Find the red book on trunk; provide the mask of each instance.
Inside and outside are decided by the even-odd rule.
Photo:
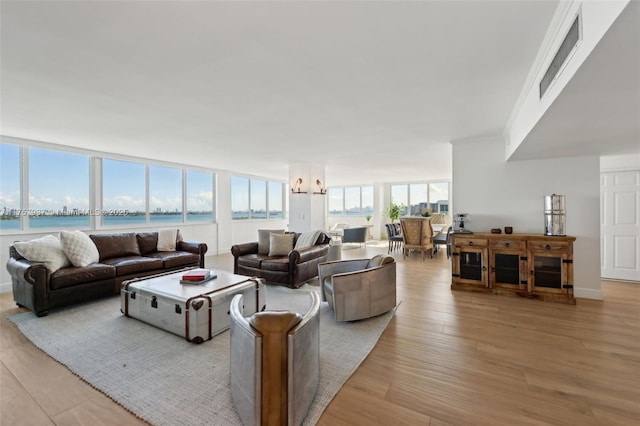
[[[182,281],[201,281],[205,280],[210,277],[211,273],[210,269],[204,269],[198,268],[200,269],[194,269],[187,272],[182,275]]]

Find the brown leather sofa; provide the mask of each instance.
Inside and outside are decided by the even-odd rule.
[[[205,243],[183,241],[179,232],[175,251],[157,251],[158,232],[146,232],[144,233],[118,233],[89,235],[99,251],[99,261],[84,267],[64,267],[51,273],[44,264],[29,261],[20,255],[14,246],[10,246],[10,257],[7,263],[7,269],[11,276],[14,300],[19,306],[28,308],[38,316],[45,316],[51,308],[73,304],[120,293],[121,283],[126,280],[189,267],[204,267],[204,256],[208,248]]]
[[[258,242],[253,242],[235,245],[230,248],[234,258],[234,273],[238,274],[263,278],[269,283],[283,285],[293,288],[299,288],[302,284],[318,275],[318,265],[326,261],[329,251],[329,243],[331,238],[322,232],[313,246],[290,250],[288,255],[272,256],[258,253]],[[301,233],[294,233],[294,247]]]

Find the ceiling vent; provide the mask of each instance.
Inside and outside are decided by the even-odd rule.
[[[539,84],[540,96],[541,99],[560,71],[569,57],[575,49],[580,39],[580,29],[579,20],[580,16],[578,15],[574,21],[546,72]]]

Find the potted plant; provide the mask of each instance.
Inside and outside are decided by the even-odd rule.
[[[385,215],[389,217],[392,223],[394,223],[399,221],[400,213],[404,208],[404,204],[399,205],[395,203],[390,203],[389,207],[385,210]]]
[[[371,215],[366,215],[366,217],[365,217],[367,222],[369,222],[372,217]]]

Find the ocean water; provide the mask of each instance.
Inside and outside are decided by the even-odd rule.
[[[90,226],[90,216],[39,216],[39,217],[29,217],[29,229],[63,228],[70,229],[79,228],[86,228]],[[145,215],[135,216],[102,216],[104,226],[132,225],[143,225],[147,222]],[[168,214],[164,215],[150,215],[150,224],[169,224],[173,223],[178,224],[182,223],[182,214]],[[6,219],[0,220],[0,230],[20,230],[20,221],[17,217],[16,219]],[[211,213],[208,214],[187,214],[187,223],[200,222],[213,222],[213,217]]]

